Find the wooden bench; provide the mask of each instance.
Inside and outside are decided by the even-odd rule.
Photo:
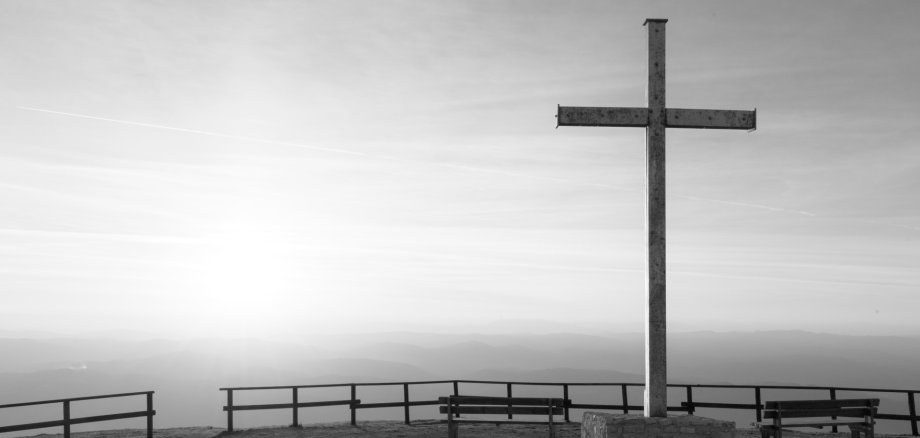
[[[463,422],[471,423],[516,424],[547,424],[547,422],[528,421],[460,419],[455,416],[462,414],[508,415],[509,420],[514,415],[540,415],[547,416],[550,438],[555,438],[554,416],[563,415],[565,408],[571,404],[571,400],[559,398],[490,397],[482,396],[451,396],[447,397],[439,397],[440,413],[447,415],[447,419],[442,421],[448,423],[448,438],[458,438],[458,423]]]
[[[844,425],[849,427],[852,438],[859,438],[861,433],[867,438],[874,438],[874,423],[880,399],[841,399],[837,400],[807,400],[773,401],[766,402],[763,418],[773,420],[772,425],[760,425],[762,438],[767,438],[771,435],[775,438],[782,438],[782,429],[793,427],[808,427],[821,428],[825,426],[837,426]],[[809,419],[799,421],[787,422],[786,419]],[[839,421],[837,417],[845,419]]]

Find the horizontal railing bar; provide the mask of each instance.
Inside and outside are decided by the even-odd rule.
[[[640,405],[631,405],[627,406],[619,405],[593,404],[580,404],[574,403],[569,406],[569,408],[574,409],[592,409],[615,410],[621,410],[625,409],[636,410],[642,410],[644,407]]]
[[[226,391],[261,390],[315,388],[345,387],[356,386],[391,386],[408,384],[411,385],[436,384],[444,384],[456,382],[455,380],[440,380],[436,381],[420,381],[398,382],[387,382],[375,383],[371,382],[353,383],[325,384],[297,385],[275,386],[238,387],[224,387],[218,389],[221,391]]]
[[[146,417],[150,415],[155,415],[156,411],[141,411],[113,414],[86,417],[72,418],[68,421],[63,420],[56,420],[0,427],[0,433],[46,428],[62,426],[66,424],[78,424],[129,418]]]
[[[394,407],[417,406],[436,405],[440,403],[435,400],[433,401],[411,401],[407,403],[405,402],[389,402],[381,403],[357,404],[353,407],[356,409],[381,408]]]
[[[902,393],[919,392],[915,390],[895,389],[863,388],[837,387],[813,386],[777,385],[740,385],[718,384],[668,384],[669,387],[675,387],[714,388],[741,389],[751,389],[755,388],[768,389],[782,389],[805,390],[821,390],[825,391],[829,390],[861,392],[879,392]],[[631,384],[628,386],[645,386],[640,383],[638,384]]]
[[[9,432],[37,429],[61,426],[65,424],[63,420],[55,420],[53,421],[49,421],[33,423],[15,425],[9,426],[0,426],[0,433]]]
[[[79,424],[95,422],[107,421],[111,420],[144,417],[155,415],[157,411],[141,411],[111,414],[86,417],[71,418],[69,422],[71,424]]]
[[[882,414],[880,413],[875,415],[876,420],[877,419],[903,420],[909,421],[916,420],[920,421],[920,416],[914,417],[910,415],[904,414]]]
[[[554,382],[535,382],[513,381],[495,381],[473,380],[456,380],[460,383],[483,384],[499,384],[504,385],[508,384],[530,386],[560,386],[564,385],[577,386],[618,386],[622,385],[633,386],[644,386],[644,383],[604,383],[600,382],[596,383],[576,383]]]
[[[285,404],[272,404],[250,405],[242,405],[224,406],[222,411],[236,411],[259,410],[287,409],[293,408],[293,404],[289,403]]]
[[[226,411],[261,410],[284,409],[293,409],[295,404],[291,403],[280,403],[276,404],[244,405],[223,406],[223,410]],[[348,405],[352,404],[352,400],[336,400],[334,401],[306,402],[296,404],[297,408]],[[355,400],[355,403],[360,403],[360,400]]]
[[[837,391],[867,392],[876,392],[899,393],[903,393],[916,392],[911,390],[886,389],[870,388],[860,388],[838,387],[829,387],[827,388],[815,388],[818,389],[826,389],[828,390],[833,389]],[[775,387],[782,389],[809,389],[812,387]],[[761,388],[772,388],[774,387],[768,386],[761,386]]]
[[[513,385],[536,386],[559,386],[563,385],[578,386],[619,386],[623,385],[640,387],[645,385],[642,383],[607,383],[603,382],[585,383],[546,382],[504,381],[466,380],[436,380],[434,381],[381,382],[377,383],[372,382],[350,383],[326,384],[298,385],[266,386],[242,387],[223,387],[218,389],[221,391],[264,390],[304,388],[318,388],[339,387],[362,386],[392,386],[409,384],[410,385],[459,383],[478,384],[498,384],[505,385],[509,383]],[[682,387],[687,385],[668,385]]]
[[[482,384],[499,384],[504,385],[509,383],[515,385],[552,386],[568,385],[573,386],[622,386],[643,387],[645,383],[607,382],[541,382],[507,381],[463,380],[441,380],[435,381],[382,382],[378,383],[367,382],[357,383],[324,384],[304,385],[269,386],[247,387],[228,387],[218,388],[222,391],[281,389],[337,387],[362,386],[388,386],[410,384],[408,385],[459,383]],[[775,385],[740,385],[718,384],[668,384],[667,387],[683,388],[688,386],[699,388],[725,388],[748,389],[752,388],[773,389],[829,390],[865,392],[882,392],[903,393],[920,392],[916,390],[895,389],[887,388],[863,388],[816,386]],[[132,394],[120,394],[111,396],[136,395]]]
[[[700,402],[693,401],[692,403],[684,402],[681,403],[682,406],[686,406],[688,407],[692,405],[693,409],[700,408],[712,408],[735,409],[743,409],[750,410],[757,409],[759,405],[753,404],[720,403]],[[763,408],[762,404],[760,407]]]
[[[230,390],[235,391],[258,390],[292,389],[297,388],[319,388],[342,387],[348,387],[352,384],[328,384],[306,385],[271,386],[242,387],[225,387],[219,388],[219,391],[226,391]]]
[[[44,404],[61,403],[71,401],[91,400],[96,399],[111,398],[131,396],[153,394],[155,391],[145,391],[141,392],[123,393],[80,397],[49,400],[19,403],[0,405],[0,408],[7,408],[38,405]]]
[[[376,383],[370,382],[356,383],[353,385],[360,386],[391,386],[408,384],[411,385],[436,384],[440,384],[453,383],[455,380],[435,380],[431,381],[419,381],[397,382],[388,382]]]
[[[218,388],[222,391],[286,389],[303,388],[343,387],[358,386],[389,386],[409,384],[410,385],[458,383],[479,384],[513,385],[546,386],[618,386],[645,387],[644,383],[626,382],[578,382],[574,383],[564,382],[541,382],[507,381],[467,380],[434,380],[430,381],[384,382],[376,383],[372,382],[304,385],[269,386],[247,387],[228,387]],[[673,383],[667,385],[668,387],[681,388],[689,387],[704,388],[753,389],[751,388],[772,389],[828,390],[833,389],[839,391],[908,393],[920,391],[914,390],[883,388],[861,388],[818,386],[772,385],[741,385],[719,384],[681,384]]]

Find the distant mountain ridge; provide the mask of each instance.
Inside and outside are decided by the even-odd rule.
[[[0,338],[0,403],[7,403],[106,393],[156,390],[157,424],[166,427],[220,425],[224,420],[220,407],[224,396],[219,387],[458,379],[549,382],[643,382],[643,335],[631,334],[601,336],[559,333],[545,334],[436,334],[395,332],[342,335],[321,345],[255,340],[150,340],[47,338]],[[920,338],[879,336],[859,337],[792,331],[732,333],[703,332],[673,333],[669,336],[669,380],[674,383],[781,384],[920,389]],[[434,397],[448,387],[413,390],[413,397]],[[361,397],[397,401],[401,395],[379,395],[365,388]],[[333,400],[348,396],[344,390],[329,390]],[[741,393],[725,397],[746,400],[751,394]],[[307,392],[303,397],[321,397],[319,392]]]

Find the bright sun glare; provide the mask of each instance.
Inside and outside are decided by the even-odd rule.
[[[231,334],[254,334],[275,328],[286,307],[295,296],[298,280],[290,249],[277,235],[266,232],[262,224],[244,223],[227,224],[203,239],[202,249],[191,285],[191,304],[200,318],[203,331]]]

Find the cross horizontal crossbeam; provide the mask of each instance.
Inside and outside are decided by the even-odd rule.
[[[557,126],[633,127],[645,127],[649,125],[649,109],[640,107],[581,107],[559,106],[557,114]],[[739,110],[718,110],[666,108],[666,127],[681,128],[756,130],[756,109],[751,111]]]

